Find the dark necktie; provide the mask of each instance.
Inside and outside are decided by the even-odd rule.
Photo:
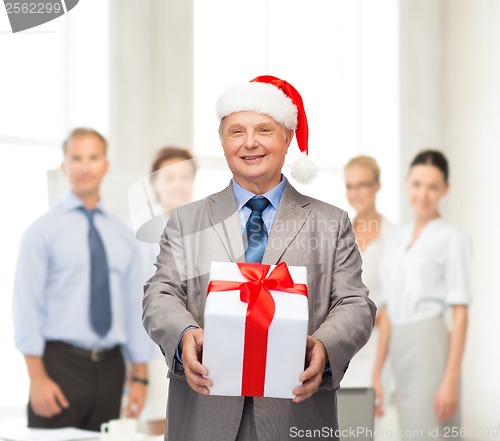
[[[88,239],[90,258],[90,319],[92,326],[96,333],[102,337],[106,335],[111,326],[112,316],[110,294],[109,271],[105,248],[101,238],[94,224],[94,218],[95,210],[90,211],[82,207],[82,210],[87,217],[89,222]]]
[[[248,201],[245,205],[251,209],[252,211],[246,225],[247,240],[248,242],[245,254],[247,262],[261,262],[263,257],[267,242],[267,231],[262,217],[262,213],[271,202],[266,198],[256,198],[254,197]]]

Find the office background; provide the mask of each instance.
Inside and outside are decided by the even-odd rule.
[[[472,269],[473,302],[463,372],[462,402],[464,425],[472,430],[500,427],[500,351],[497,340],[500,335],[500,291],[497,276],[500,259],[500,210],[498,206],[500,146],[500,1],[496,0],[216,0],[82,0],[70,13],[49,23],[18,34],[11,34],[5,10],[0,10],[0,188],[2,204],[0,262],[0,350],[2,365],[0,380],[0,416],[17,415],[23,411],[29,391],[23,359],[14,348],[12,338],[11,297],[18,243],[23,230],[65,191],[66,185],[58,169],[62,157],[60,143],[71,128],[90,125],[109,137],[111,169],[103,190],[105,204],[124,220],[129,219],[128,189],[148,172],[149,163],[157,148],[168,143],[190,147],[199,159],[200,169],[196,184],[197,198],[222,188],[230,178],[219,143],[214,108],[215,99],[226,86],[269,73],[293,83],[303,96],[310,124],[310,157],[319,167],[318,177],[306,186],[291,180],[302,192],[347,209],[341,167],[352,156],[362,153],[374,156],[381,164],[383,188],[378,199],[380,211],[395,223],[407,221],[410,216],[403,183],[410,159],[424,146],[444,150],[451,163],[451,191],[443,207],[443,214],[471,234],[474,246]],[[284,172],[299,154],[292,147]]]

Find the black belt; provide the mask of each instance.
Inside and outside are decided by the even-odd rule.
[[[93,362],[98,363],[115,357],[121,353],[119,345],[109,349],[95,349],[89,350],[85,349],[60,341],[47,341],[46,346],[58,347],[65,350],[67,353],[91,360]]]

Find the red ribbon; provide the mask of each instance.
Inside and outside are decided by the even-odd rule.
[[[235,290],[240,290],[240,300],[248,304],[246,316],[242,380],[242,386],[241,395],[246,396],[264,396],[264,390],[269,326],[273,319],[275,311],[275,302],[269,290],[276,290],[294,294],[307,295],[307,285],[294,283],[285,262],[279,263],[267,277],[270,266],[257,263],[241,263],[237,263],[241,273],[249,280],[245,282],[225,281],[217,280],[209,282],[207,296],[212,292],[217,292]]]

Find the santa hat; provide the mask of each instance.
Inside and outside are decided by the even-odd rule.
[[[243,111],[253,111],[268,115],[285,128],[290,130],[294,130],[298,146],[301,152],[306,155],[308,154],[308,123],[302,99],[297,90],[289,83],[273,76],[266,75],[257,77],[248,83],[232,86],[221,94],[216,104],[217,117],[221,120],[232,113]],[[308,182],[315,174],[312,170],[315,166],[304,156],[292,169],[292,175],[301,182]]]

